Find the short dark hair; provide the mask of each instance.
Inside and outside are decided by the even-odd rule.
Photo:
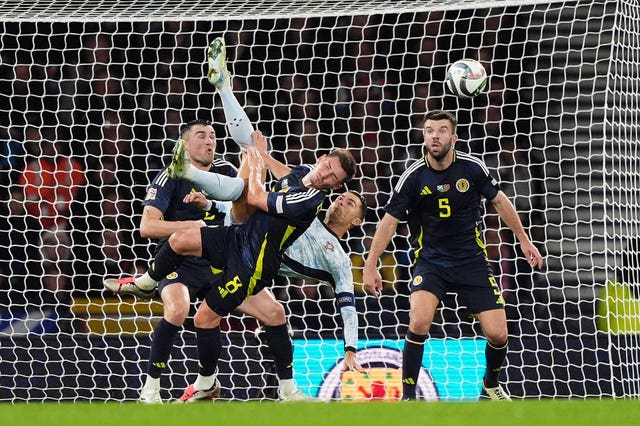
[[[347,191],[357,196],[361,202],[360,211],[360,219],[364,221],[366,214],[368,206],[365,197],[359,192],[352,190]]]
[[[424,122],[426,123],[427,120],[447,120],[451,123],[453,132],[455,132],[457,125],[457,120],[455,116],[451,113],[447,111],[441,110],[435,110],[427,113],[425,116]]]
[[[347,150],[343,148],[336,148],[327,155],[327,157],[337,157],[343,170],[345,171],[347,176],[345,182],[350,180],[354,177],[356,170],[356,163],[354,158],[352,154]]]
[[[210,120],[202,119],[197,119],[188,122],[182,125],[179,132],[181,138],[185,139],[184,138],[191,128],[197,125],[210,126],[213,124]]]

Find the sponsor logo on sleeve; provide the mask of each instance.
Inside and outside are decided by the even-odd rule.
[[[145,197],[145,201],[154,200],[155,200],[157,193],[157,189],[155,188],[150,188],[147,192],[147,193]]]

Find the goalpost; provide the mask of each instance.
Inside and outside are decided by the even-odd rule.
[[[326,399],[398,398],[401,348],[408,321],[408,243],[403,226],[381,261],[385,290],[379,300],[365,294],[361,283],[363,259],[392,188],[409,161],[422,156],[421,124],[424,113],[432,108],[456,111],[460,123],[458,148],[483,158],[514,204],[546,264],[543,271],[531,271],[512,236],[494,212],[487,211],[485,239],[507,306],[510,353],[500,380],[515,398],[579,397],[640,398],[640,283],[638,110],[639,38],[635,29],[640,9],[638,0],[512,1],[215,1],[186,0],[150,2],[5,2],[0,20],[0,188],[3,192],[0,215],[0,402],[136,400],[144,376],[153,327],[163,314],[159,299],[149,302],[111,296],[102,290],[102,278],[145,271],[154,246],[137,232],[147,185],[166,164],[180,124],[195,118],[213,119],[218,135],[218,156],[238,164],[238,148],[227,136],[220,102],[205,77],[205,48],[215,36],[224,36],[235,93],[255,125],[269,137],[274,156],[292,165],[313,161],[315,154],[336,147],[347,147],[360,163],[360,173],[349,187],[363,193],[370,207],[363,228],[349,233],[346,243],[352,255],[360,328],[358,358],[370,375],[340,374],[342,351],[340,320],[330,288],[299,280],[277,279],[273,292],[286,308],[295,348],[295,380],[304,393]],[[424,399],[471,400],[479,398],[485,342],[476,325],[449,295],[443,302],[427,342],[419,389]],[[274,399],[277,380],[257,321],[234,315],[223,323],[223,353],[219,370],[225,399]],[[176,399],[197,374],[195,338],[188,324],[181,334],[162,379],[163,399]],[[479,59],[491,76],[486,92],[471,100],[457,99],[444,90],[445,67],[464,56]]]

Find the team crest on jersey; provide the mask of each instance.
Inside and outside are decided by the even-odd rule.
[[[288,189],[289,186],[288,179],[287,180],[286,178],[281,181],[281,191]]]
[[[416,276],[415,278],[414,276],[413,283],[412,281],[413,286],[417,286],[421,284],[423,280],[422,276]]]
[[[463,178],[461,179],[459,179],[456,183],[456,187],[459,192],[465,192],[469,189],[470,185],[468,180]]]
[[[441,193],[448,192],[450,189],[450,184],[445,184],[441,185],[438,185],[437,187],[437,191]]]
[[[333,244],[331,242],[327,241],[324,245],[324,249],[331,252],[334,252],[335,248]]]
[[[176,279],[178,276],[177,271],[176,273],[175,271],[167,275],[167,279]]]
[[[151,200],[155,200],[157,193],[157,188],[150,188],[147,193],[145,197],[145,201]]]

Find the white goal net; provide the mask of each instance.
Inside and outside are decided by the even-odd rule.
[[[273,291],[286,310],[294,344],[294,378],[303,392],[324,399],[399,398],[400,358],[408,320],[409,268],[407,229],[401,226],[381,262],[384,292],[379,300],[365,294],[361,283],[363,259],[393,186],[410,161],[423,155],[421,129],[424,113],[432,108],[456,111],[459,121],[457,148],[482,158],[515,204],[528,231],[545,258],[545,270],[533,272],[522,257],[511,233],[492,211],[486,212],[486,246],[506,301],[510,337],[508,359],[500,379],[513,397],[640,397],[640,228],[639,223],[640,153],[638,149],[640,38],[637,32],[640,4],[637,0],[529,1],[206,1],[146,2],[1,2],[0,29],[0,402],[136,400],[144,376],[153,328],[163,314],[160,299],[149,302],[110,295],[102,289],[103,277],[137,274],[146,269],[155,245],[138,233],[144,195],[151,180],[165,165],[181,124],[196,118],[213,120],[218,136],[218,156],[238,165],[238,148],[228,137],[220,101],[205,78],[205,48],[215,37],[224,36],[236,95],[256,127],[269,137],[274,156],[291,165],[314,161],[315,156],[338,146],[351,150],[361,167],[350,187],[365,195],[369,208],[364,226],[349,233],[345,243],[352,256],[359,324],[359,358],[370,374],[339,374],[343,347],[340,319],[331,287],[307,281],[278,278]],[[485,339],[452,294],[444,299],[427,342],[419,387],[424,399],[475,400],[480,395]],[[275,399],[276,379],[272,359],[255,319],[234,315],[223,323],[223,352],[219,370],[225,399]],[[165,399],[177,398],[197,373],[195,336],[189,323],[181,333],[161,382]],[[469,101],[447,94],[443,82],[447,65],[466,56],[482,61],[491,77],[484,93]]]

